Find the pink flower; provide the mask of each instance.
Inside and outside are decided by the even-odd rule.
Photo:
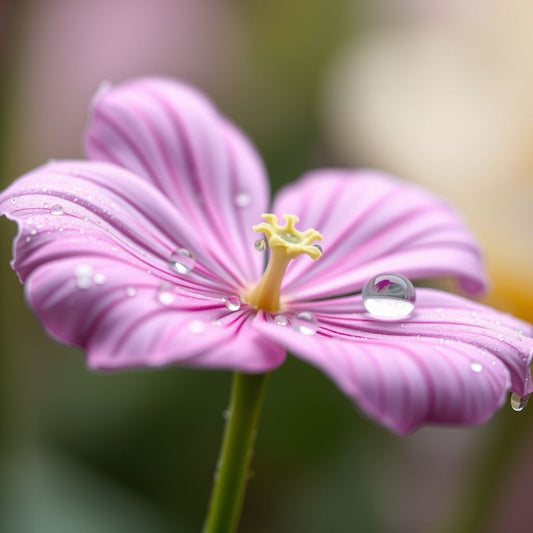
[[[51,162],[19,178],[0,195],[0,212],[18,223],[13,265],[24,284],[28,301],[52,337],[86,349],[89,367],[106,370],[175,364],[255,373],[269,371],[283,364],[286,349],[324,371],[369,417],[402,434],[424,423],[477,424],[487,419],[503,402],[508,391],[525,398],[532,390],[529,368],[533,347],[532,326],[479,304],[436,290],[419,288],[413,313],[386,321],[365,310],[361,291],[370,278],[386,271],[410,278],[455,276],[467,293],[480,293],[486,284],[477,246],[465,226],[448,205],[419,188],[374,171],[316,170],[280,191],[273,201],[272,214],[298,214],[300,228],[317,228],[323,237],[324,254],[316,262],[302,255],[289,262],[278,299],[269,288],[260,298],[257,294],[266,254],[253,248],[258,235],[251,228],[269,208],[269,190],[264,168],[251,143],[196,90],[169,80],[142,79],[100,92],[94,100],[85,142],[90,161]],[[313,259],[321,255],[311,242],[320,235],[310,232],[308,242],[298,244]],[[264,222],[256,228],[279,239],[282,232]],[[278,245],[271,239],[272,256]]]

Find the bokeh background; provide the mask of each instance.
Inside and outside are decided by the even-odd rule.
[[[488,302],[533,322],[533,254],[531,243],[533,216],[533,6],[529,0],[328,0],[22,0],[0,0],[0,186],[50,158],[84,157],[80,147],[88,102],[102,80],[117,82],[136,75],[161,74],[182,78],[202,88],[254,140],[268,165],[274,190],[309,168],[321,166],[374,166],[423,184],[447,198],[461,210],[483,244],[493,285]],[[103,375],[86,371],[82,353],[49,340],[23,301],[22,289],[8,263],[15,226],[3,220],[0,229],[1,422],[0,459],[1,532],[11,533],[140,533],[195,532],[201,529],[220,441],[231,377],[229,373],[176,369]],[[533,408],[517,414],[506,405],[487,425],[475,429],[425,428],[406,438],[398,438],[364,418],[322,374],[292,358],[271,377],[261,421],[251,480],[241,525],[242,532],[508,532],[531,524],[530,481],[533,471]]]

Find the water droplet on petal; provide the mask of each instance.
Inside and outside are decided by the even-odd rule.
[[[62,206],[58,204],[56,204],[50,208],[50,212],[52,215],[59,216],[64,214],[64,210]]]
[[[162,282],[157,291],[156,297],[158,301],[164,305],[169,305],[173,303],[176,297],[173,291],[173,288],[171,284],[167,282]]]
[[[193,253],[187,249],[183,248],[178,248],[172,252],[170,256],[170,264],[173,270],[177,272],[182,275],[187,274],[192,271],[194,267],[196,262]]]
[[[206,327],[204,322],[200,320],[192,320],[188,325],[188,330],[193,333],[198,334],[204,332]]]
[[[257,239],[254,244],[254,248],[258,251],[262,252],[265,251],[266,247],[266,241],[263,239]]]
[[[93,273],[93,268],[86,264],[82,264],[75,268],[76,285],[77,287],[85,290],[91,287],[93,281],[92,277]]]
[[[305,335],[309,336],[313,335],[317,332],[318,326],[318,321],[312,313],[308,312],[301,312],[296,314],[293,318],[292,325],[295,330]]]
[[[91,266],[84,264],[83,264],[75,268],[75,275],[78,277],[88,277],[92,276],[93,272],[93,268]]]
[[[234,198],[235,204],[239,207],[243,208],[249,206],[251,202],[251,196],[246,192],[241,192],[237,194],[236,194]]]
[[[477,373],[481,372],[483,369],[483,367],[481,363],[477,362],[473,362],[470,366],[473,371]]]
[[[12,197],[10,200],[12,204],[15,204],[17,200],[16,197]]]
[[[320,253],[323,253],[323,249],[320,245],[316,244],[312,245],[320,251]]]
[[[276,315],[274,319],[275,324],[282,326],[286,326],[289,325],[289,319],[286,315],[280,314],[281,315]]]
[[[223,299],[223,301],[227,309],[231,311],[237,311],[239,310],[241,306],[241,302],[239,297],[235,295],[232,295],[228,297]]]
[[[126,288],[126,292],[127,296],[131,297],[135,296],[137,292],[135,288],[136,287],[130,286]]]
[[[520,396],[520,395],[513,393],[511,394],[510,403],[513,410],[519,412],[523,410],[526,406],[528,402],[530,395],[528,394],[524,396]]]
[[[96,285],[103,285],[106,281],[107,279],[105,275],[101,273],[96,273],[93,278]]]
[[[416,292],[414,287],[410,280],[400,274],[386,273],[374,277],[367,282],[364,287],[362,292],[363,304],[367,312],[373,316],[379,318],[396,320],[406,318],[414,310],[416,297]]]

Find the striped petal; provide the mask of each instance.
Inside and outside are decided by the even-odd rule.
[[[84,256],[105,256],[137,267],[157,277],[194,290],[225,292],[235,290],[227,273],[205,247],[201,235],[170,203],[156,188],[127,171],[110,164],[79,161],[53,162],[25,175],[13,183],[0,197],[0,212],[19,223],[19,233],[15,242],[14,267],[23,282],[34,269],[45,263],[61,257]],[[195,259],[194,269],[187,275],[179,275],[171,263],[172,253],[178,249],[190,251]]]
[[[222,300],[211,296],[198,296],[168,282],[160,283],[154,277],[148,278],[136,268],[109,259],[93,257],[62,258],[45,264],[31,274],[25,286],[28,301],[43,322],[48,332],[60,341],[79,346],[86,350],[89,367],[101,370],[112,370],[136,367],[153,367],[177,364],[184,366],[230,369],[246,372],[265,372],[278,366],[284,361],[284,350],[259,334],[250,324],[250,310],[230,312]]]
[[[289,321],[303,311],[312,311],[319,325],[316,335],[307,336],[290,327],[264,322],[256,326],[273,340],[281,343],[296,355],[321,369],[370,416],[398,433],[406,433],[425,423],[477,424],[486,420],[503,402],[509,389],[522,396],[533,392],[529,370],[533,347],[532,330],[530,325],[481,305],[439,291],[419,290],[415,315],[400,323],[376,320],[365,313],[360,296],[295,305],[290,309]]]
[[[486,280],[477,245],[462,221],[449,205],[419,188],[373,171],[321,170],[310,174],[279,192],[274,203],[274,213],[293,213],[299,216],[302,229],[312,227],[322,232],[324,255],[315,263],[301,257],[290,265],[285,280],[284,293],[289,300],[308,300],[346,294],[360,291],[367,280],[382,272],[396,272],[411,278],[450,276],[458,278],[463,289],[470,293],[480,293],[485,288]]]
[[[260,337],[249,325],[249,309],[236,314],[229,311],[225,302],[238,292],[217,262],[203,245],[201,235],[155,187],[128,171],[107,163],[73,161],[48,164],[20,178],[0,195],[0,212],[18,223],[13,265],[25,285],[26,297],[49,333],[62,342],[79,346],[87,351],[89,364],[95,368],[107,369],[180,363],[189,365],[236,369],[251,372],[263,372],[279,365],[284,357],[283,349]],[[169,259],[177,247],[191,251],[196,262],[190,272],[178,271]],[[235,349],[236,344],[247,349]]]
[[[201,234],[205,245],[220,264],[224,266],[235,283],[241,285],[257,280],[261,273],[263,262],[253,248],[255,237],[251,227],[267,208],[269,191],[264,167],[254,148],[241,132],[221,115],[206,97],[196,90],[173,81],[160,79],[141,79],[111,89],[98,96],[94,102],[86,137],[86,149],[92,159],[111,162],[128,169],[155,185]]]

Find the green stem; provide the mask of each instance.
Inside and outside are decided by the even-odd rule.
[[[247,374],[235,373],[233,378],[232,391],[228,417],[207,515],[203,533],[231,533],[236,531],[243,503],[255,438],[257,424],[266,386],[268,374]]]

